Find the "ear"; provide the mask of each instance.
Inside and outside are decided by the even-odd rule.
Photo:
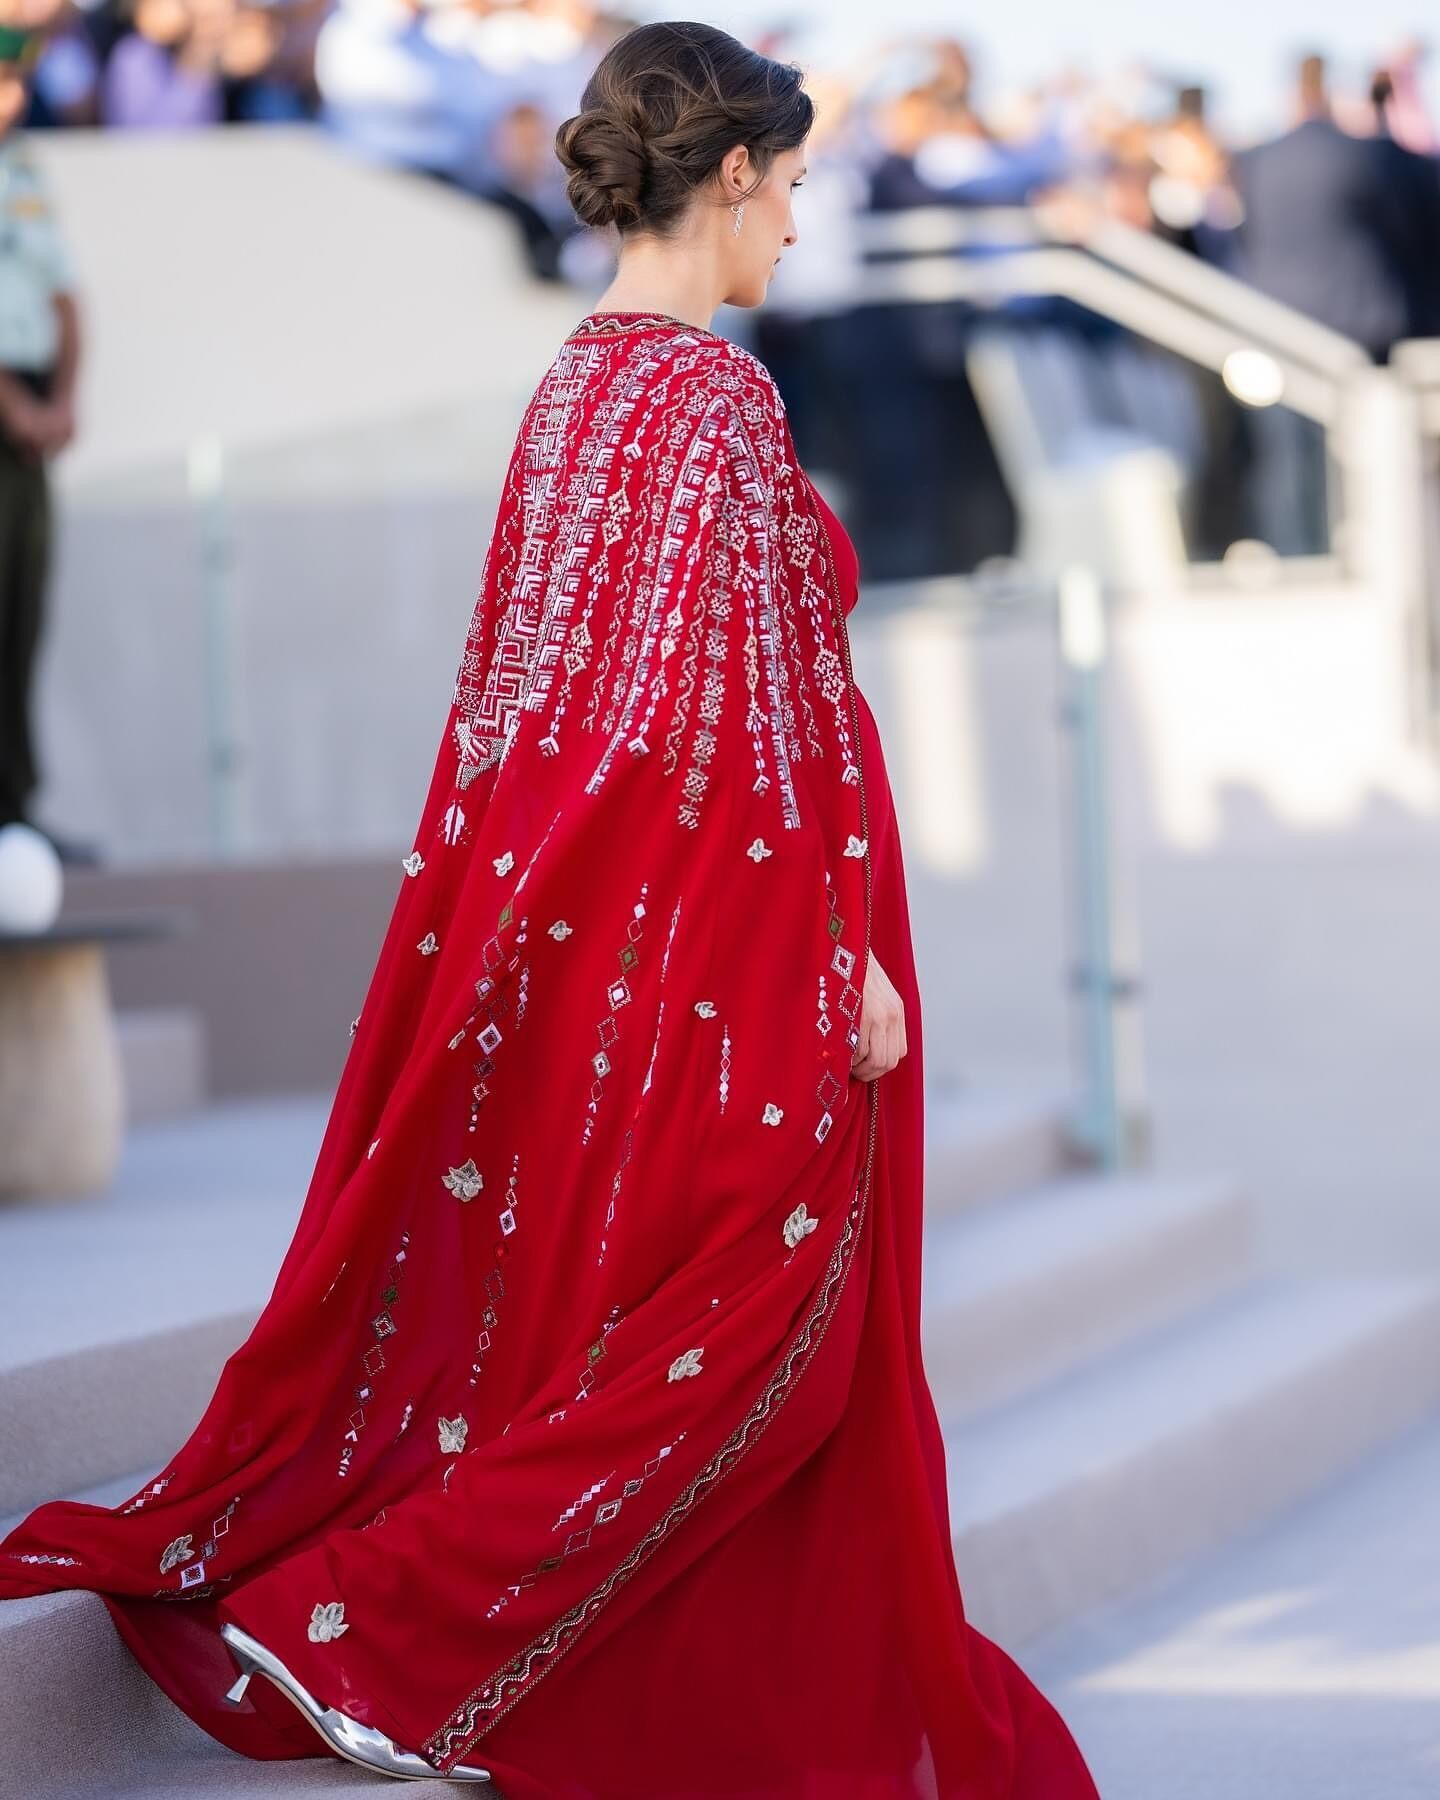
[[[743,144],[737,144],[727,151],[721,161],[720,168],[721,182],[728,194],[732,189],[737,193],[742,192],[750,186],[753,174],[753,166],[748,147]]]

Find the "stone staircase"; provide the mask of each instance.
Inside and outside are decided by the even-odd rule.
[[[1440,1407],[1440,1283],[1428,1276],[1282,1276],[1258,1269],[1253,1254],[1253,1201],[1234,1176],[1105,1175],[1073,1166],[1057,1132],[1047,1168],[1032,1128],[1028,1165],[986,1133],[989,1168],[1025,1176],[1000,1187],[965,1179],[977,1120],[931,1108],[927,1130],[927,1216],[922,1327],[926,1366],[945,1435],[954,1547],[968,1617],[1011,1650],[1280,1513]]]
[[[1010,1649],[1263,1520],[1334,1478],[1440,1403],[1440,1283],[1410,1278],[1281,1278],[1252,1262],[1252,1200],[1232,1177],[1101,1176],[1070,1152],[1059,1093],[1015,1090],[933,1097],[927,1123],[927,1229],[922,1326],[928,1372],[945,1435],[956,1556],[969,1617]],[[0,1530],[39,1501],[62,1494],[114,1505],[134,1494],[194,1428],[223,1362],[263,1306],[298,1213],[325,1119],[325,1105],[308,1100],[230,1104],[132,1131],[117,1188],[105,1197],[0,1213],[0,1264],[15,1277],[0,1327]],[[0,1800],[69,1800],[70,1795],[251,1797],[307,1792],[373,1794],[381,1777],[332,1761],[254,1764],[221,1748],[174,1709],[131,1660],[94,1596],[75,1591],[0,1606]]]

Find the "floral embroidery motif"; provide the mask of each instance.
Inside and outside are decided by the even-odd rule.
[[[402,859],[402,866],[408,876],[416,876],[425,865],[423,856],[418,850],[414,850],[409,855]]]
[[[806,1235],[811,1234],[817,1227],[819,1219],[808,1216],[806,1203],[801,1201],[787,1219],[783,1227],[783,1236],[787,1247],[794,1249]]]
[[[343,1634],[350,1627],[343,1617],[344,1604],[340,1600],[327,1603],[316,1603],[308,1627],[308,1637],[312,1642],[329,1642]]]
[[[502,876],[508,873],[514,864],[513,853],[508,850],[499,857],[492,860],[496,873]]]
[[[773,851],[765,844],[762,837],[757,836],[747,849],[746,854],[752,858],[757,864],[765,857],[772,855]]]
[[[416,946],[423,955],[429,955],[435,953],[439,947],[434,931],[430,931]]]
[[[461,1414],[452,1419],[448,1419],[442,1416],[438,1419],[439,1447],[444,1454],[457,1454],[464,1451],[468,1425],[466,1418]]]
[[[451,1167],[442,1180],[444,1186],[463,1202],[469,1202],[483,1190],[483,1176],[472,1158],[468,1160],[458,1167]]]
[[[707,1019],[716,1016],[717,1009],[711,1000],[702,1000],[695,1003],[694,1009],[699,1016]]]
[[[159,1567],[162,1573],[167,1573],[178,1564],[189,1560],[194,1554],[192,1547],[193,1533],[188,1533],[173,1540],[162,1554]]]
[[[360,1020],[358,1015],[350,1024],[349,1029],[349,1035],[352,1039],[357,1031]]]
[[[667,1378],[671,1382],[688,1376],[695,1376],[702,1372],[699,1360],[703,1353],[703,1346],[687,1350],[670,1365]]]
[[[850,857],[860,858],[864,856],[867,846],[868,840],[852,834],[848,834],[848,842],[843,854]]]
[[[367,1159],[372,1158],[381,1140],[378,1138],[371,1143],[367,1152]]]
[[[572,934],[573,928],[564,919],[557,919],[548,929],[549,934],[558,942],[563,942],[565,938]]]
[[[778,1125],[783,1117],[783,1110],[772,1102],[767,1102],[762,1115],[762,1122],[771,1125]]]

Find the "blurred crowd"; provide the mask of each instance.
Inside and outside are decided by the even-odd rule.
[[[1121,221],[1235,275],[1355,340],[1379,363],[1402,338],[1440,334],[1440,142],[1425,99],[1425,45],[1411,41],[1333,78],[1319,54],[1299,60],[1264,141],[1235,144],[1216,128],[1207,91],[1170,72],[1137,65],[1097,73],[1059,67],[1046,80],[998,92],[977,76],[970,49],[955,39],[908,33],[872,43],[848,65],[829,53],[823,27],[757,33],[755,47],[803,66],[818,109],[800,218],[808,253],[783,267],[750,330],[795,408],[802,450],[846,479],[870,573],[881,578],[970,568],[1012,546],[1017,513],[965,362],[977,322],[1064,338],[1102,416],[1120,388],[1148,393],[1186,465],[1191,553],[1216,556],[1239,538],[1262,538],[1283,554],[1327,547],[1325,453],[1319,428],[1280,405],[1248,411],[1202,370],[1180,378],[1151,353],[1145,382],[1096,380],[1127,334],[1073,305],[1032,295],[982,310],[962,300],[855,307],[858,269],[875,258],[860,227],[875,216],[937,206],[961,213],[1040,204],[1054,217]],[[272,121],[313,123],[355,153],[445,183],[509,214],[533,274],[591,289],[607,280],[614,249],[577,223],[552,140],[607,45],[637,21],[586,0],[0,0],[0,69],[24,78],[23,126],[183,130]],[[1108,424],[1164,434],[1127,400]],[[841,441],[859,406],[868,430]]]

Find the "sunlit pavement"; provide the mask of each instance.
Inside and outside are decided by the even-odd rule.
[[[1309,1502],[1213,1558],[1179,1569],[1123,1604],[1106,1607],[1027,1650],[1019,1659],[1060,1708],[1090,1762],[1104,1800],[1434,1800],[1440,1789],[1440,1424],[1435,1419]]]

